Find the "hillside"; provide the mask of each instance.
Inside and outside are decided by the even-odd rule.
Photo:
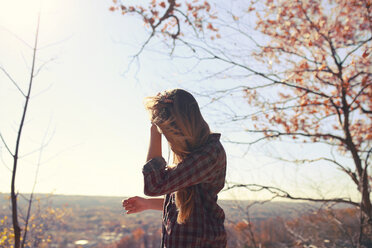
[[[138,214],[126,215],[121,205],[122,197],[84,196],[62,195],[51,195],[37,194],[33,207],[33,220],[32,224],[38,232],[30,232],[30,236],[38,236],[43,238],[33,240],[35,247],[44,242],[46,235],[50,241],[49,247],[117,247],[111,245],[122,243],[122,247],[131,247],[144,241],[145,247],[157,247],[160,242],[161,224],[161,211],[147,211]],[[265,232],[267,237],[261,237],[268,240],[280,237],[286,237],[285,233],[269,236],[277,229],[289,221],[298,219],[310,214],[319,209],[320,205],[311,203],[269,202],[262,204],[255,204],[249,208],[249,217],[246,210],[251,201],[218,200],[220,205],[225,210],[226,216],[225,225],[230,238],[228,247],[236,247],[248,238],[247,233],[243,237],[241,234],[249,231],[247,224],[249,222],[258,237]],[[5,194],[0,194],[0,219],[4,219],[4,215],[8,217],[4,224],[11,227],[10,214],[9,196]],[[21,215],[25,215],[26,200],[20,196],[20,203]],[[340,210],[346,206],[339,206]]]

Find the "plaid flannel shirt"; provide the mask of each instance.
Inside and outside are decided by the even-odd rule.
[[[193,152],[175,167],[167,167],[166,162],[163,157],[157,157],[152,159],[145,164],[143,168],[144,182],[144,191],[147,196],[157,196],[166,195],[164,201],[163,209],[162,232],[162,242],[161,247],[174,248],[205,248],[209,247],[218,248],[226,247],[226,234],[224,226],[225,215],[223,210],[217,203],[217,194],[224,187],[226,171],[226,155],[223,147],[219,140],[220,134],[215,133],[210,135],[206,143],[201,147]],[[175,203],[175,191],[187,187],[194,187],[195,191],[194,198],[194,208],[190,217],[184,224],[177,224],[177,209]]]

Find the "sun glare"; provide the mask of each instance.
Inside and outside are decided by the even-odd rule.
[[[2,1],[2,7],[0,11],[1,15],[0,14],[1,26],[5,27],[10,30],[27,31],[31,28],[35,26],[34,24],[37,20],[37,16],[39,12],[43,10],[44,5],[42,0],[22,0],[20,1]]]

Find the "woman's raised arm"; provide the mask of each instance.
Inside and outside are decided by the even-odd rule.
[[[152,124],[150,132],[150,142],[147,157],[146,162],[156,157],[162,156],[161,143],[161,135],[158,130],[156,125],[154,124]]]

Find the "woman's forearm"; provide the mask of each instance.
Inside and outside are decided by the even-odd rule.
[[[143,211],[152,209],[153,210],[162,210],[163,208],[163,203],[164,199],[162,198],[145,198],[137,196],[133,197],[131,197],[127,199],[123,200],[122,204],[124,208],[127,212],[125,213],[129,214],[138,213]]]
[[[163,205],[164,199],[162,198],[149,198],[148,200],[147,198],[148,204],[148,209],[157,210],[163,210]]]
[[[161,145],[161,134],[158,132],[156,124],[155,126],[153,123],[151,127],[150,142],[147,157],[146,161],[148,161],[156,157],[162,156]]]

